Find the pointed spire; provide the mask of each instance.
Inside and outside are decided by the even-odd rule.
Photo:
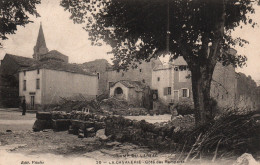
[[[47,47],[46,44],[44,35],[42,27],[42,22],[40,25],[37,41],[36,43],[36,47],[38,48],[38,51],[40,47]]]
[[[39,55],[44,54],[46,54],[48,52],[48,48],[47,48],[44,35],[42,26],[42,22],[40,22],[40,26],[37,40],[36,44],[34,48],[34,53],[33,58],[38,59],[39,59]]]

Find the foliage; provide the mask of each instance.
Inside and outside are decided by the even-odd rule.
[[[179,115],[183,115],[194,114],[194,106],[192,101],[190,100],[181,100],[177,103],[176,108],[176,109]]]
[[[249,24],[253,27],[257,24],[246,14],[255,12],[253,5],[257,5],[258,0],[184,0],[180,1],[176,0],[165,0],[163,1],[153,0],[86,0],[82,1],[70,0],[62,0],[61,5],[71,13],[71,18],[76,23],[86,23],[85,30],[88,31],[93,44],[100,45],[100,41],[104,41],[112,46],[112,52],[114,55],[114,63],[116,67],[124,69],[136,62],[140,62],[144,60],[148,61],[152,58],[170,53],[171,61],[181,55],[185,59],[191,72],[192,87],[195,110],[196,125],[202,124],[208,121],[212,118],[213,114],[210,107],[210,89],[213,72],[217,62],[220,61],[223,65],[227,65],[231,64],[236,67],[245,65],[246,57],[232,52],[230,48],[236,45],[243,46],[248,42],[241,38],[233,38],[231,35],[234,30],[242,24]]]
[[[258,143],[260,136],[259,131],[260,127],[259,122],[252,117],[255,113],[238,114],[231,111],[228,113],[224,114],[216,120],[213,120],[209,123],[199,127],[195,128],[192,132],[188,132],[186,137],[182,143],[185,144],[185,149],[190,152],[189,157],[194,158],[200,154],[209,155],[214,155],[216,152],[218,156],[226,156],[230,155],[239,154],[250,151],[252,153],[256,153],[260,149],[259,142]]]
[[[212,0],[208,1],[204,0],[187,0],[181,1],[171,0],[167,1],[147,0],[109,0],[88,0],[79,2],[72,0],[62,0],[61,5],[67,10],[71,12],[71,17],[75,23],[87,23],[85,28],[89,33],[93,44],[100,45],[100,40],[103,40],[112,46],[112,52],[115,56],[115,61],[125,68],[131,61],[137,59],[148,60],[159,55],[158,53],[166,50],[167,24],[167,7],[169,2],[169,31],[171,35],[169,35],[169,49],[172,54],[172,59],[180,55],[184,56],[186,60],[200,60],[207,57],[202,52],[205,46],[212,45],[212,49],[218,36],[219,37],[217,33],[223,12],[225,9],[225,33],[221,41],[221,45],[225,50],[237,44],[241,46],[248,42],[240,38],[232,38],[231,35],[232,30],[239,26],[242,21],[245,24],[251,24],[254,28],[255,24],[251,19],[247,17],[246,13],[254,13],[254,11],[251,0],[237,1],[239,0],[226,0],[224,9],[220,1]],[[217,59],[226,64],[231,63],[242,66],[246,59],[244,56],[236,56],[228,54],[222,54]],[[190,55],[185,56],[182,48],[185,47],[186,51]]]
[[[39,18],[40,14],[36,11],[36,4],[40,4],[41,0],[1,0],[0,3],[0,40],[4,40],[9,38],[5,35],[11,34],[15,34],[16,29],[17,31],[17,26],[24,26],[29,23],[34,21],[30,20],[28,15],[34,15]],[[1,42],[0,45],[1,47]]]
[[[186,100],[181,100],[177,103],[176,108],[176,109],[178,113],[178,114],[183,115],[194,114],[194,103],[189,99],[184,99]],[[219,112],[220,114],[220,110],[218,106],[217,102],[214,98],[210,98],[209,103],[209,107],[212,112],[213,112],[213,116],[211,117],[215,117]]]

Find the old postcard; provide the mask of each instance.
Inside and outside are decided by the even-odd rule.
[[[191,164],[232,165],[260,165],[260,62],[259,36],[260,0],[107,0],[0,0],[0,7],[0,128],[0,165],[162,165],[187,165]]]

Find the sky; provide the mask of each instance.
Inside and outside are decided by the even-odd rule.
[[[4,48],[0,48],[0,59],[3,59],[5,53],[28,57],[32,57],[34,45],[35,46],[41,21],[42,23],[46,43],[49,50],[56,50],[68,56],[69,56],[69,63],[82,63],[102,58],[107,59],[110,63],[113,55],[107,54],[111,49],[111,47],[107,45],[99,46],[92,46],[87,33],[82,27],[82,25],[74,24],[72,20],[69,19],[70,15],[69,11],[64,11],[64,8],[59,5],[60,0],[42,0],[41,4],[37,5],[37,11],[42,16],[37,18],[32,16],[31,19],[35,22],[26,25],[24,28],[19,26],[15,35],[7,35],[9,39],[2,42]],[[249,41],[249,44],[242,47],[236,47],[237,53],[246,55],[248,59],[246,67],[235,69],[239,72],[242,72],[250,76],[255,80],[260,82],[260,42],[260,6],[255,6],[256,12],[254,15],[250,15],[254,21],[258,23],[258,27],[252,28],[249,26],[245,26],[241,29],[239,28],[235,30],[232,35],[235,37],[240,37]]]

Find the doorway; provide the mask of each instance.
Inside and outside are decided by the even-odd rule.
[[[31,96],[31,109],[34,109],[35,103],[35,96]]]
[[[174,100],[177,101],[179,100],[179,91],[178,90],[174,90]]]

